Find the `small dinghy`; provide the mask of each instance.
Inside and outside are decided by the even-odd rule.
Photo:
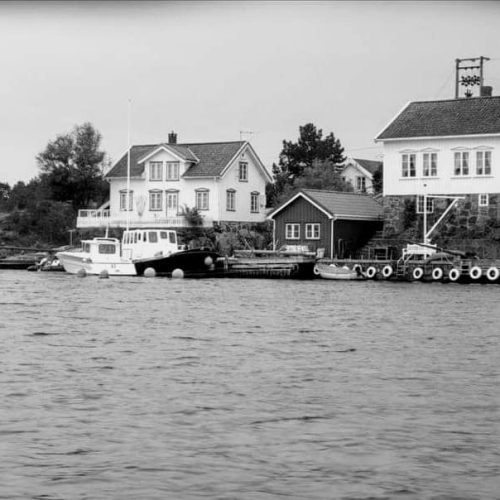
[[[366,279],[359,266],[354,266],[354,268],[350,269],[346,266],[338,266],[334,264],[329,264],[331,265],[317,263],[314,269],[314,273],[318,276],[324,279],[337,280],[362,280]]]

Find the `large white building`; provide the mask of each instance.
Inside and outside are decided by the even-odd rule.
[[[109,205],[98,210],[79,210],[77,228],[103,226],[118,227],[179,227],[188,225],[183,214],[186,208],[191,209],[196,208],[203,217],[203,224],[210,227],[214,223],[257,223],[265,221],[265,185],[273,179],[250,144],[246,141],[178,144],[176,134],[170,133],[168,143],[132,146],[105,176],[110,184]]]

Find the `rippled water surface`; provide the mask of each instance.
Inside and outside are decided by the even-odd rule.
[[[214,279],[194,280],[77,277],[65,274],[1,271],[0,276],[0,499],[271,499],[500,499],[500,286],[408,283]]]

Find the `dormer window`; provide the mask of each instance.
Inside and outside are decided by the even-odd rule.
[[[239,181],[242,182],[247,182],[248,180],[248,163],[246,162],[239,162]]]
[[[179,162],[167,162],[166,165],[166,180],[169,181],[178,181],[179,179]]]
[[[151,162],[150,163],[150,177],[149,175],[150,181],[160,181],[163,179],[162,172],[163,162],[155,161]]]

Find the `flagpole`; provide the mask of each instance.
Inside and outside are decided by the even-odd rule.
[[[130,203],[131,199],[130,198],[130,150],[131,146],[130,142],[131,128],[131,100],[129,97],[128,102],[129,103],[128,110],[128,135],[127,142],[128,146],[127,157],[127,188],[126,186],[127,192],[127,205],[126,209],[127,211],[126,226],[126,230],[129,231],[130,221],[130,210],[131,212]]]

